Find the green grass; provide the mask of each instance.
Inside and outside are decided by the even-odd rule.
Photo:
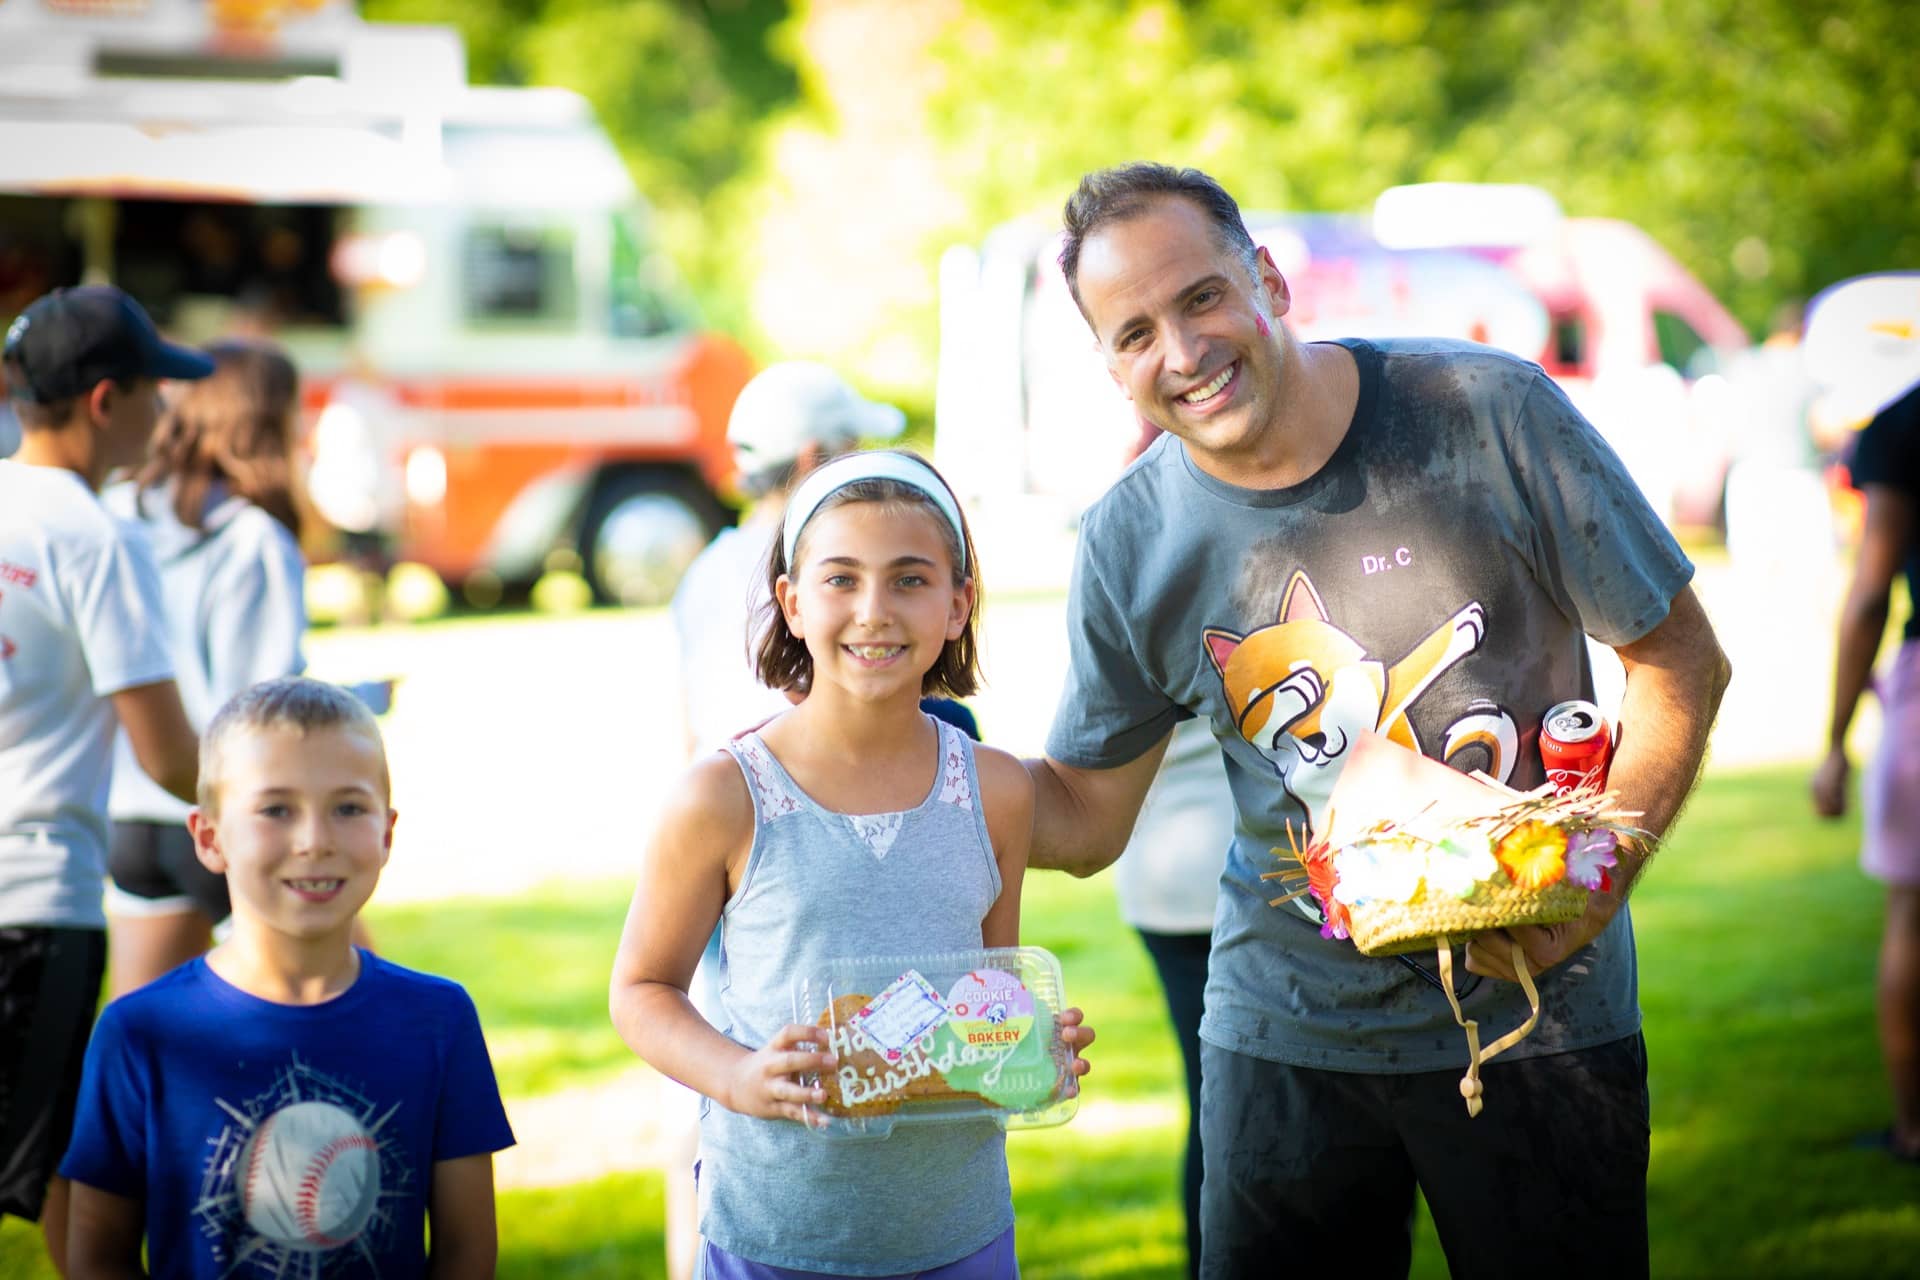
[[[1856,824],[1824,825],[1810,817],[1800,770],[1718,777],[1704,787],[1635,902],[1655,1114],[1649,1204],[1655,1276],[1888,1277],[1910,1274],[1920,1251],[1920,1173],[1848,1147],[1852,1135],[1884,1124],[1888,1105],[1873,1033],[1872,986],[1881,896],[1855,869]],[[1080,1125],[1014,1136],[1009,1145],[1024,1274],[1033,1280],[1105,1277],[1168,1280],[1181,1274],[1182,1242],[1175,1183],[1182,1126],[1177,1058],[1147,957],[1116,914],[1108,884],[1042,874],[1028,881],[1026,936],[1062,957],[1071,999],[1085,1007],[1100,1033],[1087,1095],[1127,1103],[1128,1126]],[[629,1068],[633,1060],[605,1024],[604,975],[625,908],[626,885],[559,886],[515,901],[459,901],[379,910],[373,921],[382,949],[403,962],[457,977],[475,995],[507,1094],[531,1096]],[[617,1175],[562,1189],[502,1193],[502,1276],[547,1279],[661,1275],[661,1178],[648,1173]],[[27,1229],[10,1219],[0,1230],[0,1277],[40,1277]],[[1429,1225],[1422,1223],[1413,1274],[1444,1277],[1446,1268]]]

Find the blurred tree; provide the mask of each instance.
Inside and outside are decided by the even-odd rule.
[[[1662,240],[1756,328],[1776,303],[1860,271],[1920,263],[1920,105],[1913,68],[1920,65],[1920,23],[1906,4],[1782,0],[1581,0],[1553,6],[1491,0],[1317,0],[1313,4],[1231,0],[1185,4],[1162,0],[976,0],[938,48],[947,75],[929,110],[977,229],[1022,212],[1051,218],[1082,171],[1143,155],[1197,165],[1215,173],[1251,207],[1362,209],[1390,183],[1436,179],[1534,182],[1554,192],[1570,212],[1630,217]]]

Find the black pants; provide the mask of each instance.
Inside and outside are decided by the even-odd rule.
[[[0,927],[0,1212],[33,1221],[40,1215],[48,1182],[56,1171],[71,1136],[85,1048],[90,1034],[105,969],[106,939],[103,930],[59,927]]]
[[[1197,1276],[1201,1251],[1200,1206],[1203,1167],[1201,1121],[1202,1066],[1199,1035],[1211,942],[1210,934],[1166,934],[1137,930],[1156,968],[1182,1056],[1189,1108],[1189,1124],[1183,1166],[1183,1195],[1190,1276]]]
[[[1406,1276],[1410,1261],[1416,1185],[1424,1193],[1453,1276],[1461,1280],[1497,1277],[1628,1280],[1649,1275],[1645,1188],[1649,1139],[1645,1042],[1637,1035],[1589,1049],[1516,1061],[1497,1060],[1482,1069],[1485,1111],[1469,1119],[1458,1089],[1461,1070],[1401,1075],[1371,1075],[1291,1067],[1204,1045],[1202,1275],[1217,1280],[1317,1273],[1372,1277]]]

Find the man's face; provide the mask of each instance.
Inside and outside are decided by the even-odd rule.
[[[1188,199],[1167,196],[1138,216],[1099,228],[1082,246],[1077,281],[1081,303],[1114,379],[1143,417],[1186,441],[1200,453],[1232,458],[1261,438],[1277,408],[1282,371],[1276,329],[1290,302],[1285,281],[1262,249],[1255,274],[1241,257],[1221,247],[1206,213]]]

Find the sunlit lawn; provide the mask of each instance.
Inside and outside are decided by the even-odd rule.
[[[1885,1123],[1887,1101],[1874,1046],[1871,991],[1880,897],[1853,867],[1856,827],[1821,825],[1807,815],[1801,773],[1780,771],[1717,779],[1705,787],[1635,903],[1652,1074],[1655,1141],[1649,1195],[1656,1276],[1892,1277],[1911,1274],[1920,1252],[1920,1173],[1849,1147],[1851,1136]],[[1031,1280],[1178,1276],[1183,1255],[1174,1174],[1182,1125],[1174,1051],[1148,961],[1116,914],[1107,884],[1047,875],[1029,882],[1026,935],[1062,956],[1070,993],[1101,1030],[1086,1112],[1067,1128],[1017,1135],[1010,1145],[1023,1272]],[[450,902],[377,911],[374,921],[382,948],[401,960],[466,982],[481,1009],[506,1093],[522,1097],[605,1076],[632,1063],[604,1022],[604,973],[626,903],[624,885],[558,887],[518,902]],[[645,1172],[500,1197],[504,1277],[642,1277],[660,1274],[661,1179]],[[39,1276],[24,1228],[11,1220],[0,1232],[0,1276]],[[1414,1274],[1445,1275],[1437,1245],[1425,1227]]]

